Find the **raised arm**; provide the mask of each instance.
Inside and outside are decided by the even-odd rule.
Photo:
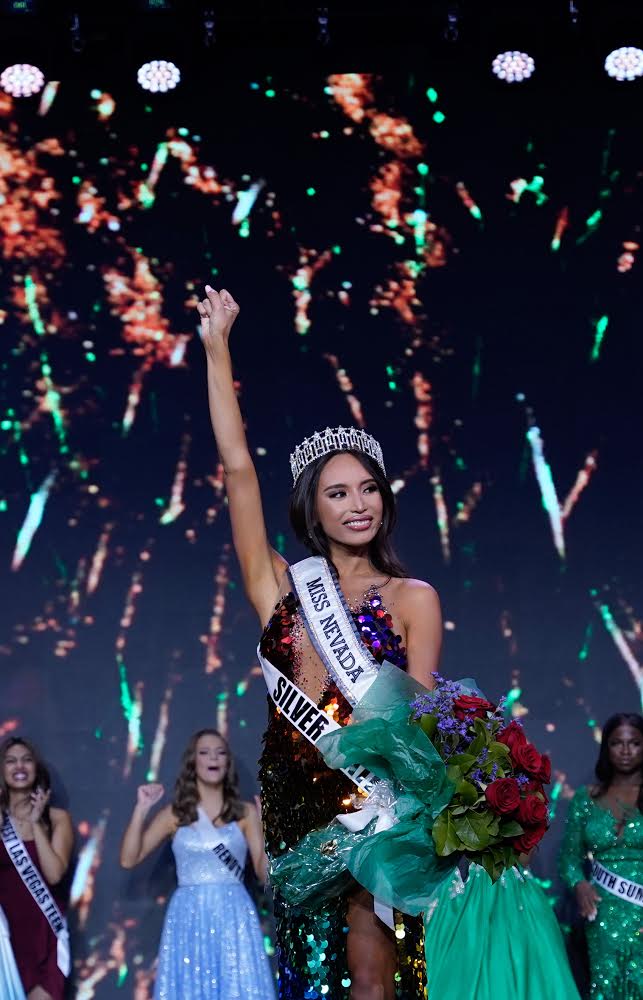
[[[269,547],[257,475],[248,447],[235,389],[228,343],[232,326],[239,312],[239,306],[225,289],[218,293],[208,285],[206,289],[207,296],[197,305],[201,323],[201,336],[207,356],[207,376],[210,416],[220,460],[223,466],[235,548],[240,564],[245,589],[249,599],[263,623],[267,620],[277,599],[281,577],[286,567],[285,561]]]
[[[140,785],[137,794],[137,801],[127,828],[124,834],[120,850],[120,865],[126,869],[131,869],[140,863],[167,838],[174,833],[176,824],[174,816],[169,805],[160,810],[146,828],[145,823],[150,810],[163,795],[163,786],[159,784]]]

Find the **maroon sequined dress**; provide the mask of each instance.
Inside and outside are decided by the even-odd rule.
[[[318,751],[283,717],[269,697],[269,721],[260,762],[260,777],[267,855],[275,857],[296,844],[305,834],[330,822],[338,813],[351,809],[352,782],[340,772],[328,769]],[[280,1000],[349,1000],[351,983],[346,956],[346,894],[322,904],[313,911],[288,905],[275,893]],[[264,656],[342,724],[350,717],[351,707],[314,654],[300,616],[297,596],[289,592],[279,603],[262,636],[260,648]],[[406,652],[380,597],[372,587],[364,596],[360,608],[350,609],[361,637],[379,662],[384,659],[406,670]],[[401,1000],[413,1000],[425,997],[425,970],[421,920],[395,913],[398,964],[395,995]]]
[[[0,903],[8,921],[12,948],[26,995],[39,984],[55,1000],[62,1000],[65,989],[65,979],[57,964],[57,940],[46,919],[32,897],[15,868],[4,845],[0,841]],[[36,846],[34,840],[26,840],[24,844],[32,860],[40,868]],[[61,909],[61,900],[54,889],[48,888]]]

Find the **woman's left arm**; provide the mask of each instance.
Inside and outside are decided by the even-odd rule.
[[[61,881],[69,866],[73,845],[73,830],[70,816],[64,809],[50,809],[50,817],[52,828],[50,836],[41,816],[33,822],[34,839],[38,854],[40,868],[47,882],[51,885],[55,885]]]
[[[435,681],[431,674],[438,668],[443,632],[442,615],[438,594],[429,584],[418,580],[408,580],[404,589],[402,615],[406,628],[406,644],[408,663],[407,673],[431,690],[435,687]]]
[[[242,821],[242,829],[247,841],[254,870],[258,879],[262,884],[267,881],[268,867],[260,809],[260,803],[257,796],[254,804],[246,803],[246,811]]]

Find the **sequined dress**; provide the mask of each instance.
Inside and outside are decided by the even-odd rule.
[[[269,698],[269,720],[259,767],[266,846],[269,857],[275,857],[292,847],[307,833],[330,822],[339,812],[350,811],[354,785],[340,772],[328,769],[319,753],[277,710]],[[280,1000],[349,1000],[351,983],[346,955],[347,927],[347,894],[320,903],[315,911],[286,905],[276,891],[275,904]],[[261,638],[261,653],[341,724],[349,719],[351,707],[313,653],[301,619],[297,597],[290,592],[281,599]],[[405,650],[380,596],[372,587],[351,613],[362,638],[380,663],[384,658],[405,671],[407,663]],[[396,995],[400,1000],[412,1000],[425,997],[425,971],[421,920],[395,914],[395,931],[397,950]]]
[[[237,822],[215,827],[200,808],[198,822],[178,828],[172,843],[179,885],[168,906],[162,934],[154,996],[155,1000],[274,1000],[273,980],[255,907],[239,875],[244,869],[247,853],[246,840]]]
[[[643,885],[643,817],[637,809],[629,818],[619,835],[614,815],[590,796],[588,788],[582,787],[576,793],[570,805],[560,857],[560,871],[563,881],[571,888],[587,877],[584,867],[585,859],[590,855],[612,873]],[[643,907],[617,897],[597,885],[601,899],[596,920],[585,922],[590,962],[592,1000],[643,1000]]]

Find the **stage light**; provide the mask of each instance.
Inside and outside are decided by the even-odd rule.
[[[610,52],[605,60],[604,67],[609,76],[619,81],[630,81],[643,76],[643,49],[632,46],[624,46]]]
[[[0,75],[0,85],[4,91],[14,97],[28,97],[38,93],[43,88],[45,81],[44,74],[37,66],[25,63],[18,63],[5,68]]]
[[[163,60],[153,60],[142,64],[137,73],[138,84],[144,89],[153,92],[166,92],[175,88],[181,80],[181,72],[174,62]]]
[[[492,63],[492,71],[498,78],[508,83],[521,82],[531,77],[535,70],[535,64],[533,58],[526,53],[514,50],[500,53],[496,56]]]

